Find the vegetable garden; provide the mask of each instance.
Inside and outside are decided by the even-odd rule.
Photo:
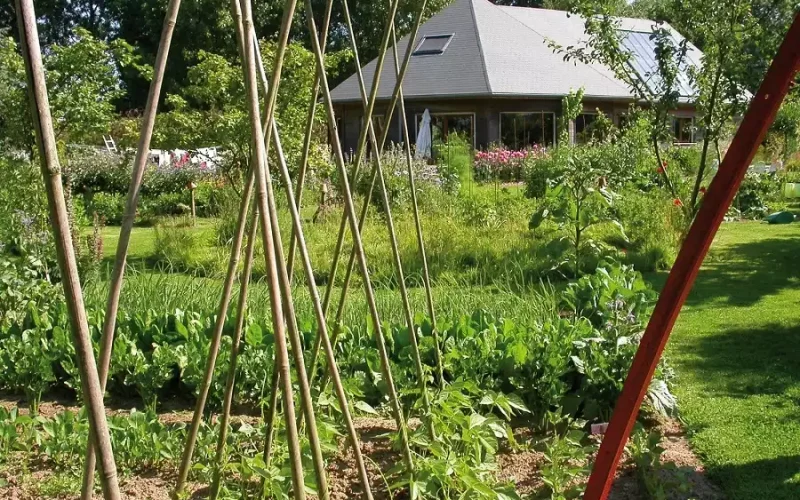
[[[732,75],[717,76],[726,54],[712,51],[696,81],[707,113],[699,147],[672,146],[666,124],[677,103],[672,87],[682,52],[657,33],[660,88],[639,97],[651,106],[630,109],[624,128],[600,116],[601,125],[585,145],[570,145],[569,124],[583,108],[581,90],[564,97],[558,145],[511,152],[500,145],[475,152],[456,134],[433,148],[447,151],[434,166],[414,158],[408,129],[403,145],[383,147],[389,133],[365,121],[356,153],[346,158],[336,138],[335,118],[328,77],[343,60],[352,57],[360,82],[364,116],[373,116],[382,64],[394,64],[397,77],[386,122],[394,112],[406,123],[402,86],[412,50],[397,53],[399,0],[392,0],[380,41],[375,81],[365,83],[360,70],[358,36],[345,1],[340,26],[351,45],[346,53],[326,54],[334,2],[327,1],[319,23],[313,2],[287,1],[275,42],[258,42],[250,0],[231,0],[230,14],[237,61],[202,52],[182,95],[166,95],[171,112],[158,113],[180,1],[169,0],[153,68],[122,43],[110,46],[81,30],[70,45],[42,52],[32,0],[16,0],[19,41],[4,37],[0,46],[4,105],[28,90],[31,114],[19,120],[26,132],[4,139],[0,167],[0,494],[26,498],[298,498],[576,498],[584,494],[594,463],[609,464],[602,436],[607,428],[623,448],[629,435],[611,415],[621,406],[636,422],[613,494],[621,498],[717,497],[702,477],[667,463],[663,433],[676,425],[675,373],[669,360],[655,356],[652,374],[641,375],[634,360],[641,344],[652,353],[652,311],[668,302],[648,282],[678,262],[670,280],[686,269],[684,241],[695,241],[711,213],[734,220],[760,219],[775,211],[798,211],[784,188],[800,175],[794,114],[798,97],[790,95],[767,141],[768,112],[754,105],[749,114],[761,129],[748,160],[742,150],[725,157],[726,126],[748,106]],[[151,79],[142,116],[112,125],[136,129],[136,148],[120,154],[67,145],[113,128],[100,123],[124,92],[114,78],[123,69]],[[552,47],[566,58],[603,63],[622,76],[620,46],[580,1],[572,10],[587,17],[586,31],[596,49]],[[150,146],[174,144],[177,137],[224,140],[227,150],[214,165],[178,156],[167,165],[151,165]],[[105,96],[80,102],[70,111],[66,75],[87,57],[107,66],[98,79],[74,77],[80,95]],[[760,157],[782,156],[787,162],[776,172],[743,174],[760,145]],[[305,22],[311,50],[289,42],[293,23]],[[630,404],[629,372],[644,386],[644,405]],[[427,11],[423,0],[406,29],[413,39]],[[599,498],[596,470],[586,497]],[[95,129],[81,124],[88,114],[96,117]],[[0,118],[0,131],[18,122]],[[696,272],[707,247],[692,261]]]

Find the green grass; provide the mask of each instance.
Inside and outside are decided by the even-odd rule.
[[[729,499],[800,499],[800,224],[774,226],[758,223],[731,223],[723,225],[676,326],[667,352],[678,374],[675,391],[695,449],[701,456],[712,479],[719,484]],[[652,280],[663,284],[663,275]]]

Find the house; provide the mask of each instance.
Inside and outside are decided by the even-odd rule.
[[[457,0],[420,27],[403,87],[410,133],[416,138],[421,116],[426,109],[430,111],[434,142],[456,132],[465,136],[479,149],[501,142],[509,148],[520,149],[532,144],[551,145],[556,141],[556,127],[563,97],[573,91],[584,88],[584,111],[570,126],[571,140],[579,142],[585,137],[599,110],[620,124],[634,99],[627,85],[605,66],[564,60],[563,54],[553,52],[550,42],[565,46],[575,45],[585,38],[583,18],[561,11],[496,5],[487,0]],[[353,74],[332,91],[340,139],[346,152],[355,150],[362,124],[362,106],[357,77]],[[621,18],[622,44],[632,53],[631,66],[644,80],[652,80],[655,67],[654,44],[650,37],[655,23],[649,20]],[[399,113],[395,112],[390,125],[383,119],[396,81],[394,56],[390,47],[383,67],[373,122],[378,130],[389,125],[389,141],[402,142]],[[676,143],[694,143],[694,107],[690,101],[694,92],[684,67],[680,80],[681,100],[672,120]],[[703,54],[690,44],[685,64],[699,65]],[[371,86],[376,64],[375,59],[363,68],[366,85]],[[399,57],[404,57],[409,41],[407,36],[398,42]],[[677,42],[684,38],[667,25]]]

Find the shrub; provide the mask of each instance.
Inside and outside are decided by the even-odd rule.
[[[437,161],[438,167],[438,172],[440,179],[442,188],[447,192],[452,193],[456,193],[462,185],[470,183],[473,179],[472,162],[472,147],[465,136],[457,134],[449,134],[447,142],[437,142],[434,146],[434,155]]]
[[[760,219],[766,216],[770,211],[768,204],[776,200],[780,197],[781,184],[774,174],[768,174],[748,173],[745,177],[732,204],[732,210],[741,217],[752,219]]]
[[[85,208],[87,217],[95,214],[99,217],[105,220],[107,224],[115,225],[119,225],[123,219],[126,200],[125,196],[121,194],[108,194],[103,192],[99,192],[93,194],[89,200],[85,204]]]
[[[627,189],[617,199],[614,209],[625,230],[628,240],[611,239],[609,242],[623,249],[626,261],[633,264],[639,271],[651,271],[668,268],[674,260],[681,236],[683,215],[679,208],[674,206],[671,199],[659,189],[645,193],[637,189]]]

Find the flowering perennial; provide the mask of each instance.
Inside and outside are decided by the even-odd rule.
[[[473,164],[476,180],[488,180],[521,181],[523,177],[524,165],[526,160],[543,158],[547,152],[546,148],[535,145],[523,150],[509,150],[502,147],[496,147],[486,151],[476,151]]]

